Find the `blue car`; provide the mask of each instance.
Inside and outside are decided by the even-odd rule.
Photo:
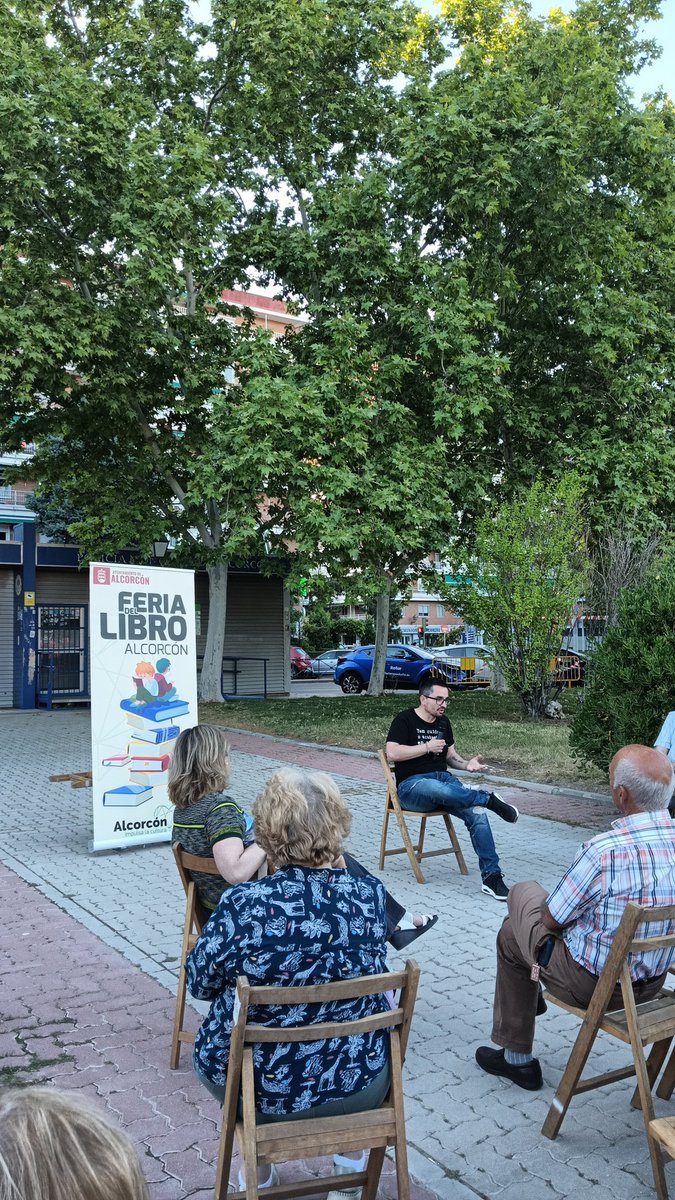
[[[421,682],[432,681],[442,683],[450,689],[462,689],[476,685],[468,682],[466,674],[459,665],[420,647],[411,647],[400,644],[388,645],[385,672],[385,686],[406,689],[417,689]],[[333,679],[345,694],[358,694],[367,687],[371,675],[375,646],[362,646],[351,652],[337,665]]]

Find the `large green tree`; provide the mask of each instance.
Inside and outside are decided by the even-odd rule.
[[[297,463],[307,456],[307,386],[286,371],[287,351],[220,302],[222,289],[244,280],[256,255],[246,211],[262,181],[269,187],[268,157],[300,121],[313,139],[305,150],[350,170],[372,140],[381,76],[396,73],[410,33],[411,6],[382,1],[287,0],[271,6],[258,0],[216,1],[211,26],[192,24],[185,3],[107,1],[79,6],[30,2],[8,3],[0,41],[0,112],[14,136],[0,147],[3,178],[0,340],[0,411],[7,444],[22,438],[39,445],[34,469],[45,482],[64,485],[83,515],[75,530],[90,552],[137,544],[142,553],[161,531],[176,537],[180,556],[209,571],[210,616],[201,686],[202,698],[219,698],[228,561],[273,547],[288,529],[293,506],[286,499],[290,485],[303,486]],[[60,438],[66,453],[54,454],[49,434]],[[237,384],[227,380],[236,365]]]
[[[656,0],[581,0],[569,15],[554,9],[546,20],[531,17],[527,4],[502,0],[443,0],[442,6],[456,55],[452,66],[408,89],[413,117],[405,151],[411,211],[424,220],[428,240],[451,275],[463,262],[469,296],[493,303],[477,353],[500,354],[505,367],[494,381],[488,433],[479,452],[499,475],[499,491],[507,497],[537,477],[553,479],[574,468],[584,477],[592,525],[601,526],[627,507],[647,524],[669,522],[675,497],[675,443],[673,437],[673,381],[675,377],[675,114],[671,101],[661,95],[637,107],[630,92],[630,75],[653,52],[640,35],[640,21],[658,13]]]

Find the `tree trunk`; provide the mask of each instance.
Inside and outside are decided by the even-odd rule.
[[[389,626],[390,587],[385,584],[385,590],[376,597],[375,630],[375,647],[373,665],[367,693],[370,697],[383,695]]]
[[[227,599],[228,563],[218,563],[207,566],[209,582],[209,605],[207,635],[201,674],[199,684],[199,700],[223,702],[222,687],[222,663],[225,635]]]
[[[550,686],[541,686],[539,687],[534,687],[522,693],[522,700],[526,709],[528,720],[536,720],[543,717],[545,708],[549,701],[550,697]]]

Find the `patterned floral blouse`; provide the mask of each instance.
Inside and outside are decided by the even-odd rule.
[[[291,866],[261,880],[232,887],[223,896],[186,963],[188,988],[195,998],[214,1001],[196,1037],[194,1062],[214,1084],[225,1085],[234,1010],[236,976],[245,974],[252,985],[302,986],[386,972],[384,884],[370,876],[355,878],[346,871]],[[389,1039],[384,1030],[365,1035],[287,1045],[261,1044],[254,1047],[257,1105],[263,1113],[280,1115],[298,1112],[362,1091],[386,1065]],[[297,1025],[340,1020],[346,1021],[388,1010],[384,994],[349,1001],[288,1007],[250,1006],[250,1021],[265,1025]]]

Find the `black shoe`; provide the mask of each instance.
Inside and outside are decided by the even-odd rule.
[[[517,822],[519,815],[519,811],[516,806],[506,802],[496,792],[492,792],[486,806],[488,810],[493,812],[508,823],[513,823]]]
[[[508,896],[509,890],[504,881],[501,873],[496,873],[489,876],[482,881],[482,892],[487,894],[500,901],[506,901]]]
[[[497,1050],[490,1047],[482,1046],[477,1049],[475,1056],[477,1064],[487,1073],[509,1079],[525,1090],[539,1090],[544,1085],[539,1061],[535,1058],[529,1063],[519,1066],[511,1065],[506,1061],[504,1048]]]
[[[417,926],[411,929],[399,929],[393,932],[388,939],[391,945],[397,950],[403,950],[415,940],[433,927],[438,922],[438,915],[431,915],[425,924],[421,926]]]
[[[536,1010],[536,1016],[542,1015],[547,1012],[547,1004],[544,998],[543,989],[540,983],[538,994]]]

